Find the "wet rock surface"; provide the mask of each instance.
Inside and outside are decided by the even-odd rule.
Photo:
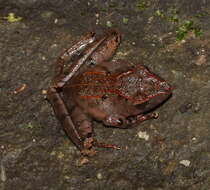
[[[210,188],[210,47],[210,3],[206,1],[194,1],[180,0],[164,1],[160,0],[136,1],[101,1],[74,1],[60,0],[46,1],[28,0],[9,1],[0,0],[0,145],[0,189],[6,190],[17,189],[37,190],[42,189],[70,189],[136,189],[140,190],[165,189],[198,189],[202,190]],[[62,131],[59,124],[54,116],[52,109],[42,94],[42,90],[46,89],[53,75],[54,64],[56,59],[64,49],[70,47],[74,41],[87,31],[101,31],[110,27],[116,28],[122,33],[123,39],[115,57],[146,65],[154,72],[161,76],[174,86],[173,97],[157,110],[160,116],[157,120],[147,121],[136,128],[127,130],[111,129],[103,127],[100,123],[94,122],[95,130],[98,140],[116,144],[123,148],[119,150],[112,150],[100,149],[98,154],[87,161],[82,159],[78,151]],[[13,22],[8,17],[9,13],[14,13],[15,18],[21,17],[21,20]],[[146,138],[142,138],[137,134],[146,134]]]

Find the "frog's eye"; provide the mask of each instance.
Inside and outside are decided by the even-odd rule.
[[[101,98],[103,99],[101,100],[106,100],[108,97],[107,93],[106,95],[105,93]]]
[[[123,125],[123,119],[120,118],[116,120],[117,124],[119,125]]]

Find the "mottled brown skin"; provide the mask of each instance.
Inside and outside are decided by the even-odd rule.
[[[114,148],[118,148],[117,146],[103,143],[98,143],[93,137],[93,132],[92,119],[102,121],[107,126],[122,128],[130,128],[148,119],[157,118],[157,114],[148,112],[153,110],[161,104],[171,96],[172,90],[169,84],[158,76],[148,70],[145,66],[138,64],[133,65],[123,60],[109,61],[113,55],[120,42],[120,34],[116,31],[110,31],[99,37],[95,37],[95,33],[90,33],[82,38],[79,42],[63,53],[59,58],[57,62],[56,76],[48,90],[48,98],[53,107],[55,114],[69,137],[84,155],[91,155],[95,154],[93,147],[98,146]],[[64,65],[71,60],[73,64]]]

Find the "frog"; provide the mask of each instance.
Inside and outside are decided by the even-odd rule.
[[[81,37],[81,39],[61,54],[56,61],[55,75],[47,91],[47,98],[52,106],[56,116],[67,135],[80,151],[82,155],[91,156],[96,154],[96,147],[101,147],[119,149],[119,146],[113,144],[97,142],[94,132],[94,121],[102,122],[105,127],[126,129],[139,126],[139,124],[147,120],[158,118],[158,114],[154,110],[159,107],[172,96],[172,87],[168,82],[151,71],[145,65],[137,63],[131,63],[125,60],[120,59],[112,60],[121,41],[121,35],[119,31],[115,30],[109,30],[98,36],[95,32],[91,32]]]

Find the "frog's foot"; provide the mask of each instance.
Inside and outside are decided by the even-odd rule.
[[[136,120],[137,123],[140,123],[147,120],[153,119],[157,119],[159,115],[159,114],[155,112],[156,113],[151,113],[144,115],[137,115]]]
[[[103,148],[107,148],[118,149],[116,150],[122,149],[120,147],[114,144],[101,143],[96,141],[96,143],[95,141],[93,145],[96,147]]]
[[[93,148],[94,144],[93,146],[94,141],[93,137],[88,137],[90,138],[86,138],[83,143],[83,149],[80,150],[82,151],[80,151],[83,156],[91,157],[95,155],[96,155],[97,151]]]
[[[129,117],[129,119],[127,119],[127,122],[129,127],[126,128],[135,127],[139,125],[135,125],[141,123],[147,120],[153,119],[157,119],[159,115],[158,113],[154,112],[155,113],[150,113],[143,115],[145,114],[140,114],[134,117]]]
[[[81,154],[84,156],[86,156],[91,157],[96,155],[97,153],[97,151],[92,148],[90,149],[85,149],[81,150]]]
[[[81,149],[81,154],[84,156],[88,156],[90,157],[96,155],[97,151],[92,147],[105,148],[110,148],[119,150],[120,148],[120,147],[114,144],[112,144],[102,143],[95,140],[94,142],[93,139],[94,138],[87,138],[84,143],[84,147],[85,147],[82,151]]]

